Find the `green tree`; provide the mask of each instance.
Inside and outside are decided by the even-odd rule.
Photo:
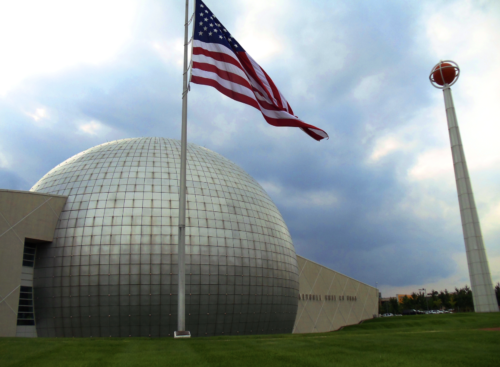
[[[435,299],[437,300],[433,300],[432,303],[432,308],[435,310],[440,310],[442,307],[442,300],[438,298]]]
[[[434,310],[440,309],[442,302],[438,297],[439,293],[437,291],[433,290],[432,290],[430,294],[431,294],[430,301],[430,308]]]
[[[465,287],[460,289],[456,288],[455,289],[456,303],[456,307],[458,311],[463,312],[467,312],[474,311],[473,298],[471,289],[466,285]]]
[[[414,292],[411,295],[412,304],[411,305],[411,309],[421,309],[419,303],[420,303],[419,301],[420,295]]]
[[[499,281],[495,287],[495,291],[498,305],[500,306],[500,283]]]
[[[401,313],[400,306],[398,302],[397,298],[390,298],[389,304],[390,302],[390,307],[391,311],[390,312],[394,314],[399,314]]]
[[[385,302],[380,301],[379,308],[379,314],[391,313],[391,306],[390,301],[383,301]]]
[[[450,308],[460,312],[474,312],[474,307],[472,290],[466,285],[462,288],[455,288],[455,292],[450,293],[446,288],[444,291],[439,292],[432,290],[428,296],[422,292],[417,293],[413,292],[410,296],[404,296],[400,304],[398,303],[396,298],[390,298],[389,302],[385,302],[381,309],[381,313],[389,313],[398,314],[405,310],[410,310],[414,309],[419,310]],[[495,290],[497,301],[500,307],[500,282],[495,286]]]
[[[450,297],[448,303],[450,308],[455,309],[456,303],[455,296],[454,294],[450,294]]]
[[[405,295],[402,300],[401,307],[404,310],[410,310],[415,308],[414,299]]]
[[[425,293],[421,292],[417,293],[412,293],[412,296],[415,301],[415,309],[422,310],[427,310],[427,302]]]
[[[441,291],[438,296],[442,303],[442,306],[446,308],[447,309],[453,308],[454,307],[454,303],[453,305],[451,304],[452,300],[452,296],[445,288],[445,292]]]

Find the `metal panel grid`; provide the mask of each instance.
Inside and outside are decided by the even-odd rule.
[[[46,174],[30,191],[67,195],[68,201],[61,215],[53,244],[39,247],[34,275],[36,316],[38,335],[47,337],[172,336],[177,321],[177,228],[180,155],[180,141],[161,138],[139,138],[115,141],[92,148],[67,160]],[[238,166],[216,153],[193,144],[188,144],[186,243],[186,321],[188,330],[195,336],[288,333],[292,331],[296,315],[298,294],[298,275],[295,251],[287,227],[275,205],[259,184]]]

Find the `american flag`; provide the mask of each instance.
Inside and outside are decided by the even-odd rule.
[[[319,141],[329,136],[326,132],[314,126],[307,124],[294,115],[292,108],[285,98],[268,75],[242,47],[201,0],[196,0],[192,60],[192,71],[191,82],[213,87],[223,94],[235,100],[252,106],[261,111],[265,119],[270,125],[286,127],[298,127],[314,139]]]

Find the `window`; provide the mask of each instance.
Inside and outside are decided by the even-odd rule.
[[[35,325],[33,305],[33,287],[21,286],[21,289],[19,303],[18,314],[17,325]]]
[[[36,252],[36,245],[32,243],[29,243],[25,241],[23,259],[23,266],[32,267],[34,267],[35,256]]]

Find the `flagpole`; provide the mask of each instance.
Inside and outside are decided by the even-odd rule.
[[[187,154],[187,106],[188,84],[187,80],[188,74],[188,24],[189,0],[186,0],[185,9],[184,56],[183,79],[182,108],[182,122],[181,145],[181,159],[180,182],[179,207],[179,213],[178,224],[179,228],[178,235],[178,321],[177,330],[174,334],[174,338],[183,337],[190,337],[190,333],[185,329],[185,228],[186,206],[186,176]]]

